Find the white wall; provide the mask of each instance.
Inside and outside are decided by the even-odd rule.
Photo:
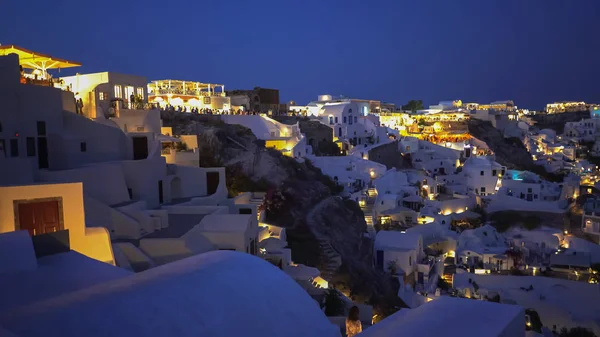
[[[395,262],[397,266],[403,270],[407,275],[411,274],[416,268],[417,264],[416,262],[417,254],[415,250],[404,251],[384,250],[384,263],[383,267],[386,272],[390,262]]]
[[[132,199],[145,201],[149,208],[154,208],[159,206],[159,188],[158,182],[163,180],[163,198],[165,197],[166,163],[164,157],[158,157],[150,159],[125,161],[121,162],[127,186],[132,189]]]
[[[127,185],[122,166],[118,163],[103,163],[76,169],[57,171],[39,171],[37,177],[39,181],[60,183],[73,182],[82,182],[84,193],[108,205],[112,205],[128,201],[130,200],[127,189]]]

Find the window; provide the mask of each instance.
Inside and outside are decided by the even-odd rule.
[[[332,125],[334,124],[334,121],[333,116],[329,116],[329,124]]]
[[[18,144],[18,139],[12,139],[10,140],[10,144],[11,150],[10,148],[11,157],[18,157],[19,153]]]
[[[482,194],[485,194],[486,192],[486,188],[485,187],[481,187],[480,191],[481,191]]]
[[[405,220],[407,224],[412,224],[413,220],[412,217],[407,216],[406,215]]]
[[[352,109],[349,109],[348,113],[352,113]]]
[[[412,256],[409,256],[409,266],[412,266]]]
[[[5,156],[6,158],[6,152],[5,141],[4,139],[0,139],[0,152],[4,158]]]
[[[484,171],[480,171],[480,175],[483,176],[484,176]]]
[[[87,150],[87,146],[86,142],[81,142],[80,145],[80,151],[82,152],[86,152]]]
[[[0,122],[0,132],[2,132],[2,125]]]
[[[338,117],[335,117],[335,122],[337,125],[338,121]]]
[[[102,101],[107,99],[106,94],[103,92],[99,92],[99,100]]]
[[[532,193],[532,188],[528,188],[527,192],[530,193]]]
[[[357,123],[357,116],[354,116],[354,122]]]
[[[27,137],[26,140],[27,152],[27,156],[31,157],[36,155],[35,140],[35,138],[33,137]]]
[[[134,87],[130,86],[126,86],[125,89],[125,99],[129,101],[131,96],[134,95]]]
[[[239,210],[239,214],[252,214],[252,210],[249,208],[240,208]]]
[[[136,95],[142,98],[143,100],[144,98],[144,89],[142,88],[137,88],[136,91]]]
[[[46,134],[46,125],[44,121],[37,121],[37,135],[40,136],[45,136]]]
[[[496,176],[497,175],[497,171],[496,170],[492,170],[492,176]]]
[[[114,94],[115,98],[122,98],[122,87],[119,85],[115,85],[114,88]]]
[[[344,124],[347,123],[347,117],[344,116],[343,118],[343,122]]]
[[[534,199],[538,199],[538,194],[534,194]]]
[[[352,115],[351,117],[350,115],[349,121],[349,125],[352,125],[353,123]]]

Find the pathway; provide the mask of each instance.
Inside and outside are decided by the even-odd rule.
[[[317,219],[315,219],[315,215],[321,212],[335,197],[329,197],[322,200],[314,206],[308,213],[306,217],[306,222],[311,231],[315,236],[320,246],[325,259],[325,270],[321,270],[321,277],[329,282],[330,282],[335,274],[342,264],[342,259],[339,253],[332,246],[329,238],[320,234],[319,227],[319,223]]]

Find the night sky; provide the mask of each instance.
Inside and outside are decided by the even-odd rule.
[[[324,93],[367,99],[374,99],[401,104],[410,99],[423,99],[426,105],[452,99],[485,103],[495,100],[513,99],[519,107],[539,109],[550,101],[573,100],[600,103],[600,0],[373,0],[365,1],[343,0],[168,0],[110,0],[96,1],[74,0],[0,0],[0,43],[17,45],[36,51],[83,63],[78,73],[109,71],[143,75],[151,79],[171,78],[225,84],[227,89],[247,89],[257,86],[280,89],[281,100],[304,104]],[[73,71],[62,70],[61,75],[70,75]]]

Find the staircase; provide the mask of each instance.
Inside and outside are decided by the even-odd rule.
[[[366,224],[367,224],[367,230],[369,234],[372,238],[375,238],[376,232],[374,225],[373,212],[373,207],[377,194],[376,188],[368,188],[366,192],[366,202],[361,206],[361,210],[363,211]]]
[[[262,192],[251,192],[251,197],[249,201],[249,204],[254,205],[256,206],[257,212],[257,218],[260,222],[261,212],[261,207],[263,204],[265,200],[266,193]]]
[[[340,255],[334,250],[329,241],[325,240],[320,240],[319,244],[323,253],[325,254],[326,265],[325,266],[325,270],[321,271],[321,277],[327,281],[331,281],[333,277],[342,264],[342,260]]]

